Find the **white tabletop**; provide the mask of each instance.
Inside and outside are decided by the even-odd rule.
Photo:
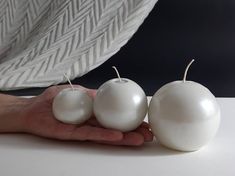
[[[235,176],[235,169],[234,165],[235,161],[235,120],[234,116],[235,112],[235,98],[218,98],[218,101],[221,106],[222,114],[221,125],[218,133],[215,139],[207,146],[197,152],[185,153],[178,152],[167,149],[161,146],[155,142],[147,144],[141,147],[122,147],[102,145],[86,142],[63,142],[40,138],[35,136],[19,134],[0,134],[0,176],[6,176],[69,176],[76,175],[87,176],[85,175],[100,176],[108,175],[117,176],[128,175],[141,176],[145,175],[152,176],[178,176],[176,175],[185,176],[226,176]]]

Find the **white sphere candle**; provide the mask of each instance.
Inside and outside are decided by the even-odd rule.
[[[167,84],[160,88],[154,95],[151,100],[149,108],[149,122],[152,130],[154,134],[162,145],[166,146],[166,147],[182,151],[194,151],[199,149],[210,141],[215,135],[219,126],[220,120],[220,108],[213,94],[205,87],[198,83],[191,81],[186,81],[186,77],[188,69],[194,60],[187,66],[184,76],[183,81],[175,81]]]
[[[112,79],[106,82],[98,89],[96,96],[94,100],[94,113],[96,117],[100,124],[107,128],[119,130],[124,132],[133,130],[139,126],[142,122],[147,112],[148,105],[147,104],[147,98],[142,88],[138,84],[131,80],[126,78],[121,78],[116,68],[114,68],[119,78]]]
[[[53,103],[52,107],[53,113],[56,119],[64,123],[73,124],[80,124],[84,122],[90,118],[92,114],[93,110],[93,99],[83,90],[78,88],[74,88],[69,80],[66,75],[65,76],[68,80],[72,88],[68,88],[64,89],[57,94],[53,101]]]

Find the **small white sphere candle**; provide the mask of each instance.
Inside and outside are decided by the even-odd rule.
[[[160,143],[169,148],[182,151],[194,151],[199,149],[210,141],[215,135],[219,126],[220,120],[220,108],[213,94],[205,87],[198,83],[191,81],[186,81],[186,75],[189,67],[193,61],[193,59],[186,69],[183,81],[175,81],[167,84],[160,88],[154,95],[151,100],[149,108],[149,122],[152,130],[155,136],[156,136]]]
[[[93,99],[83,90],[78,88],[74,88],[69,80],[71,87],[72,88],[67,88],[58,93],[55,98],[54,98],[52,107],[53,113],[56,119],[64,123],[73,124],[80,124],[84,122],[90,118],[92,114],[93,110]]]
[[[137,128],[142,122],[147,112],[147,98],[142,88],[138,84],[133,81],[129,79],[124,78],[120,78],[119,74],[115,67],[113,67],[116,71],[119,78],[113,79],[106,82],[98,89],[96,96],[94,100],[94,113],[96,117],[100,124],[107,128],[119,130],[124,132],[133,130]]]

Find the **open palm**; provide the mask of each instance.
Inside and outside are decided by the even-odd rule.
[[[61,86],[53,86],[45,90],[41,95],[34,97],[30,99],[30,103],[23,112],[24,114],[24,131],[30,133],[44,137],[57,139],[64,140],[74,140],[87,141],[85,140],[101,143],[116,145],[140,145],[145,142],[152,141],[153,137],[148,124],[144,122],[135,130],[130,132],[124,133],[120,131],[109,129],[103,128],[97,121],[94,116],[83,124],[79,125],[64,124],[55,119],[52,110],[52,103],[55,96],[63,89],[69,87],[68,85],[63,85]],[[96,91],[94,90],[88,89],[78,86],[79,87],[86,90],[91,97],[95,97]]]

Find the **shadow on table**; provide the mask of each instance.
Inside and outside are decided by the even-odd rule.
[[[172,150],[166,148],[161,145],[156,141],[150,143],[146,143],[142,146],[137,147],[123,146],[114,146],[102,144],[98,144],[90,142],[67,141],[63,141],[47,139],[25,134],[2,134],[0,137],[1,138],[0,143],[0,148],[5,147],[14,149],[25,150],[34,150],[43,151],[43,150],[47,151],[69,153],[77,153],[89,155],[101,155],[122,156],[120,157],[127,156],[163,156],[176,155],[185,154],[185,153]]]

